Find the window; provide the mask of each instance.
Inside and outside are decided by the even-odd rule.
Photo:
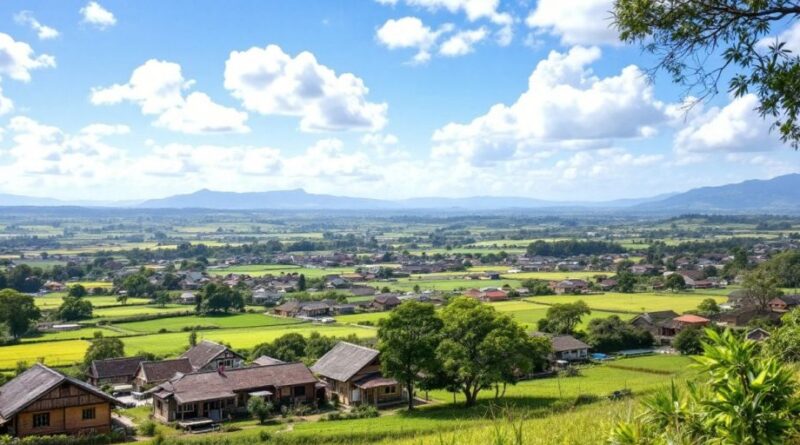
[[[384,393],[387,394],[392,394],[396,393],[396,389],[397,390],[395,386],[388,386],[384,388]]]
[[[48,427],[50,424],[50,413],[39,413],[33,415],[33,427],[35,428]]]
[[[294,388],[294,397],[302,397],[306,395],[306,390],[305,386],[297,386],[295,387]]]
[[[86,408],[82,410],[82,420],[91,420],[96,418],[96,410],[93,406],[92,408]]]

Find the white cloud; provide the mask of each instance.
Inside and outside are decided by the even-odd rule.
[[[618,35],[612,25],[613,0],[538,0],[536,7],[526,19],[526,24],[530,27],[560,37],[562,44],[569,45],[579,44],[584,45],[619,44]]]
[[[135,69],[127,83],[92,89],[91,100],[94,105],[110,105],[128,101],[139,105],[144,115],[159,115],[154,125],[173,131],[194,134],[229,132],[246,132],[250,129],[244,124],[248,118],[247,113],[215,103],[205,93],[193,92],[184,98],[184,91],[192,87],[194,82],[183,77],[181,66],[175,63],[151,59]]]
[[[458,32],[443,42],[439,50],[440,54],[450,57],[461,56],[471,53],[475,44],[481,41],[487,37],[488,31],[482,27],[478,29]]]
[[[226,62],[224,87],[231,91],[232,95],[240,100],[246,109],[266,115],[284,115],[300,117],[300,128],[304,131],[379,130],[386,124],[388,104],[369,102],[366,97],[369,91],[362,79],[350,73],[337,74],[334,70],[318,63],[314,55],[303,51],[294,58],[275,45],[270,45],[265,48],[253,47],[245,51],[233,51]]]
[[[26,25],[36,32],[39,39],[42,40],[52,39],[57,37],[61,34],[56,29],[42,24],[34,17],[32,11],[21,11],[13,17],[18,24]]]
[[[441,35],[452,30],[452,25],[446,24],[435,31],[425,25],[419,18],[413,17],[404,17],[399,19],[388,19],[376,32],[376,37],[378,41],[389,49],[408,48],[414,48],[418,51],[413,60],[416,63],[422,63],[430,60],[430,50],[434,46]]]
[[[777,135],[769,133],[769,123],[762,118],[755,109],[758,105],[758,99],[753,93],[744,96],[732,99],[730,103],[722,108],[714,107],[706,111],[699,109],[683,124],[674,136],[674,147],[677,152],[684,155],[690,154],[744,152],[754,152],[771,150],[781,146]],[[689,159],[700,159],[696,156]]]
[[[95,1],[89,1],[84,7],[79,10],[83,18],[83,22],[94,26],[99,29],[103,30],[107,28],[115,25],[117,21],[115,17],[111,12]]]
[[[8,113],[13,110],[14,106],[13,101],[3,95],[2,86],[0,84],[0,116]]]
[[[794,55],[798,55],[800,52],[800,21],[796,21],[792,26],[782,32],[776,37],[766,37],[759,41],[757,45],[760,49],[767,49],[779,42],[785,42],[784,49],[791,51]]]
[[[35,56],[32,48],[27,43],[16,41],[9,35],[0,32],[0,76],[5,75],[12,79],[28,83],[31,79],[30,71],[38,69],[54,67],[56,63],[52,56],[44,54]]]
[[[551,52],[547,58],[539,62],[529,79],[528,88],[512,105],[496,104],[487,113],[465,124],[451,123],[437,130],[433,136],[435,157],[458,157],[477,164],[529,155],[533,152],[563,149],[576,149],[597,148],[616,138],[636,138],[652,136],[655,126],[665,121],[664,105],[656,99],[645,75],[635,66],[628,66],[615,76],[600,78],[594,75],[588,66],[600,58],[601,52],[596,48],[573,47],[568,53]]]
[[[405,0],[406,4],[425,8],[432,11],[444,9],[452,13],[464,13],[470,21],[475,21],[481,19],[487,19],[496,24],[501,25],[507,25],[513,22],[513,18],[510,14],[497,11],[501,0]],[[390,3],[392,4],[398,3],[396,0]]]

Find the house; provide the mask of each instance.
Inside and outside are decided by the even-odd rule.
[[[141,362],[136,372],[133,382],[134,388],[138,391],[143,391],[168,380],[173,377],[176,373],[190,373],[194,370],[189,360],[185,358],[167,360],[157,361],[147,361]]]
[[[376,288],[369,286],[353,286],[349,291],[355,296],[373,296],[376,292]]]
[[[180,358],[187,358],[195,372],[202,371],[215,370],[221,367],[227,369],[236,368],[240,368],[244,366],[244,357],[225,346],[208,340],[203,340],[182,354]]]
[[[700,327],[708,326],[710,324],[710,320],[704,317],[692,314],[685,314],[680,316],[676,317],[671,320],[661,323],[658,336],[654,336],[656,340],[662,343],[670,343],[678,333],[687,328]]]
[[[749,325],[753,320],[762,319],[773,324],[779,324],[782,313],[764,310],[754,307],[740,307],[733,310],[724,312],[719,315],[717,320],[720,325],[745,326]]]
[[[659,311],[642,313],[634,317],[630,322],[633,325],[650,332],[656,341],[660,342],[661,338],[664,334],[664,328],[671,324],[672,320],[679,316],[676,312],[669,310],[665,311]],[[671,331],[667,331],[668,337],[675,335]]]
[[[399,299],[397,295],[391,294],[377,294],[373,299],[371,303],[371,307],[377,310],[383,311],[387,311],[393,309],[401,304],[401,300]]]
[[[258,289],[253,292],[252,299],[253,304],[262,305],[274,305],[280,303],[283,298],[283,294],[279,292],[262,289]]]
[[[505,301],[509,299],[507,292],[500,289],[490,289],[482,292],[481,291],[480,300],[486,302],[490,302]]]
[[[680,316],[673,319],[673,321],[679,323],[683,327],[696,327],[707,326],[711,321],[707,318],[692,314],[685,314]]]
[[[247,402],[252,397],[264,397],[276,406],[314,403],[316,399],[318,381],[303,363],[284,363],[265,366],[256,366],[234,369],[222,369],[186,374],[179,374],[149,391],[153,398],[153,417],[161,422],[185,421],[204,418],[213,421],[219,421],[226,418],[230,415],[247,413]]]
[[[188,305],[192,305],[196,304],[197,300],[196,296],[194,293],[190,292],[183,292],[179,297],[179,303],[181,304]]]
[[[760,328],[756,328],[751,330],[747,333],[745,337],[749,340],[760,342],[765,340],[769,338],[771,334],[765,330]]]
[[[800,295],[793,294],[789,295],[784,295],[773,299],[769,301],[768,306],[773,312],[787,312],[796,307],[800,304]]]
[[[552,337],[551,340],[553,351],[556,360],[573,361],[580,361],[587,360],[589,357],[588,351],[590,346],[570,335],[558,335]]]
[[[324,302],[301,302],[293,300],[272,308],[274,313],[279,316],[292,317],[296,317],[300,316],[309,317],[321,317],[330,315],[332,309],[330,305]]]
[[[310,368],[326,384],[326,392],[329,398],[336,397],[341,404],[348,405],[354,405],[362,403],[380,406],[403,401],[408,395],[403,393],[400,385],[396,380],[382,376],[380,370],[379,351],[347,342],[339,342]]]
[[[44,283],[42,287],[45,291],[50,292],[61,292],[67,290],[67,286],[63,283],[56,281],[49,280]]]
[[[568,280],[570,279],[558,282],[551,286],[556,294],[571,294],[584,293],[588,291],[589,287],[588,283],[583,280]]]
[[[135,377],[138,368],[140,364],[144,359],[140,357],[127,357],[123,358],[117,358],[101,360],[93,360],[90,365],[87,371],[87,382],[96,387],[100,387],[107,384],[131,384]]]
[[[617,280],[611,279],[603,279],[598,282],[598,285],[602,291],[607,291],[611,290],[616,287],[618,283]]]
[[[0,430],[9,435],[19,437],[34,435],[78,434],[105,433],[111,431],[111,414],[113,406],[118,403],[115,399],[89,384],[64,375],[41,364],[35,365],[0,387]]]
[[[287,362],[275,358],[263,355],[253,360],[252,364],[255,366],[266,366],[270,365],[283,364]]]
[[[301,302],[294,300],[283,303],[273,308],[273,313],[280,316],[289,317],[294,317],[298,314],[301,307]]]

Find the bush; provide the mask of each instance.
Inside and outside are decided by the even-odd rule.
[[[156,423],[150,420],[146,420],[139,425],[137,429],[139,433],[144,436],[151,437],[155,435],[157,428]]]
[[[0,445],[105,445],[123,441],[125,440],[125,432],[116,431],[106,434],[75,436],[60,435],[46,436],[30,436],[20,439],[15,438],[8,436],[0,436]]]

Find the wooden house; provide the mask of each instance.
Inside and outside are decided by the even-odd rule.
[[[186,374],[179,374],[149,391],[153,398],[153,417],[162,422],[202,420],[219,421],[225,419],[230,415],[247,414],[247,402],[252,397],[264,397],[276,406],[310,403],[316,403],[318,381],[303,363],[284,363],[265,366],[255,366],[228,370],[220,368],[216,370]]]
[[[41,364],[37,364],[0,387],[0,429],[3,433],[18,437],[34,435],[79,434],[104,433],[111,430],[111,408],[118,403],[115,399],[89,384],[64,375]]]
[[[133,381],[134,388],[138,391],[143,391],[168,380],[173,377],[178,373],[190,373],[194,370],[188,358],[180,358],[178,359],[156,361],[145,361],[140,363]]]
[[[383,377],[380,371],[379,351],[347,342],[339,342],[312,366],[311,370],[320,377],[326,386],[326,391],[329,398],[336,397],[343,405],[371,404],[379,406],[402,402],[408,395],[403,392],[400,384],[394,379]]]
[[[144,359],[140,357],[126,357],[101,360],[93,360],[87,371],[87,381],[94,386],[99,387],[106,385],[111,385],[132,384],[139,366]]]
[[[203,340],[182,354],[179,358],[184,358],[188,359],[194,371],[205,371],[216,370],[221,367],[227,369],[240,368],[244,366],[244,357],[225,346],[208,340]]]

